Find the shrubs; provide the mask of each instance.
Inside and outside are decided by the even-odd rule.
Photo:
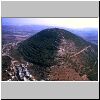
[[[2,70],[4,70],[8,68],[11,64],[11,58],[8,56],[2,56]]]
[[[60,44],[61,46],[61,39],[70,40],[71,42],[72,47],[69,47],[65,50],[68,51],[68,56],[67,53],[65,54],[66,56],[63,60],[65,63],[67,67],[71,67],[72,68],[81,75],[86,74],[90,80],[97,80],[97,75],[98,71],[97,67],[98,67],[96,63],[95,68],[93,65],[96,60],[97,62],[97,51],[95,46],[88,42],[87,42],[81,38],[73,34],[72,33],[65,30],[56,28],[51,28],[53,29],[46,29],[41,31],[35,35],[24,41],[19,44],[18,49],[18,50],[21,55],[25,60],[34,64],[38,66],[33,67],[34,70],[41,74],[41,77],[43,77],[46,70],[45,69],[50,67],[54,65],[59,65],[59,60],[55,60],[56,56],[57,58],[57,54],[59,47]],[[81,50],[85,51],[82,53],[80,53],[79,59],[78,57],[74,57],[70,58],[71,54],[71,49],[73,49],[74,51],[74,54],[81,51]],[[87,49],[89,50],[84,50],[83,49],[87,47],[89,46],[91,47]],[[85,67],[80,69],[80,65],[85,66]],[[74,46],[72,45],[73,43],[75,44]],[[90,71],[91,69],[93,70],[92,72]],[[69,46],[68,44],[67,42],[67,46]],[[74,50],[76,48],[78,49],[76,50]]]

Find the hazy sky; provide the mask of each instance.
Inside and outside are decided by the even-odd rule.
[[[98,28],[99,23],[99,19],[97,18],[2,18],[2,24],[5,25],[42,25],[57,26],[71,28],[84,28],[89,27],[94,28]]]

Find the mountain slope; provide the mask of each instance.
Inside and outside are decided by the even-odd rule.
[[[68,78],[69,76],[62,80],[96,80],[98,79],[98,65],[97,67],[98,61],[97,57],[98,55],[97,46],[88,42],[81,38],[77,36],[70,32],[63,29],[53,28],[49,29],[46,29],[39,32],[35,35],[28,39],[24,41],[19,44],[18,49],[19,53],[22,55],[25,60],[38,66],[40,67],[34,68],[33,66],[33,69],[35,69],[39,72],[42,73],[42,78],[46,76],[47,78],[44,80],[54,80],[56,79],[50,78],[50,73],[53,72],[51,76],[53,75],[54,77],[55,73],[54,68],[62,69],[64,68],[69,70],[69,74],[70,73],[76,72],[77,74],[71,76],[70,74],[70,77],[74,76],[72,77],[74,78]],[[73,77],[76,75],[80,75],[77,77],[81,77],[82,78],[76,79]],[[61,80],[59,75],[62,75],[59,73],[58,77],[56,80]],[[50,71],[48,72],[49,73],[45,72],[49,67]],[[87,76],[86,77],[85,79],[82,79],[83,76]],[[65,74],[62,76],[64,77],[67,75]],[[72,71],[73,69],[75,71]],[[70,70],[71,68],[72,70]]]

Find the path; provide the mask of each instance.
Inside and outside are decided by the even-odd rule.
[[[81,53],[86,50],[90,47],[92,47],[90,45],[86,47],[77,53],[73,54],[75,55],[69,56],[71,57],[75,56]]]

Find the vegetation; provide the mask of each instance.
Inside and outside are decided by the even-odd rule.
[[[11,58],[8,56],[2,56],[2,70],[4,70],[8,68],[11,64]]]
[[[88,79],[94,81],[94,80],[98,80],[98,66],[97,51],[97,47],[94,45],[73,34],[72,33],[65,30],[56,28],[51,28],[53,29],[46,29],[41,31],[35,35],[28,39],[20,43],[19,42],[18,50],[21,55],[22,55],[25,60],[32,63],[38,65],[32,68],[39,73],[41,73],[41,77],[43,77],[46,70],[45,69],[54,65],[59,65],[59,60],[55,60],[56,56],[57,58],[57,53],[59,45],[61,44],[61,40],[62,36],[63,36],[65,40],[70,40],[73,45],[74,42],[75,46],[69,47],[72,49],[77,48],[76,52],[75,50],[74,53],[74,54],[78,52],[86,47],[90,46],[89,48],[83,51],[83,52],[76,56],[72,56],[74,57],[70,58],[70,55],[71,57],[70,53],[71,51],[68,49],[66,49],[66,51],[69,51],[69,55],[67,52],[63,58],[63,62],[65,62],[66,67],[70,67],[74,69],[75,69],[75,71],[81,75],[81,76],[85,74],[88,76]],[[81,64],[84,67],[80,67]],[[69,46],[68,44],[67,46]],[[63,68],[63,65],[62,66]]]

